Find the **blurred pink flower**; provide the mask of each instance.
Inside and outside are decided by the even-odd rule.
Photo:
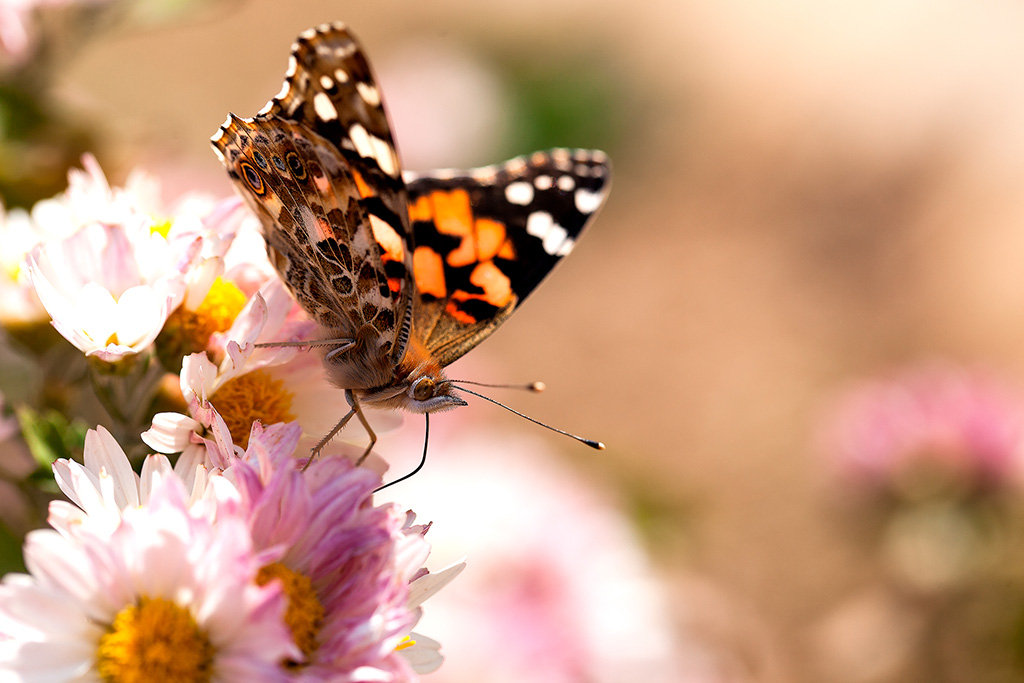
[[[417,499],[417,509],[438,525],[432,539],[435,555],[465,551],[469,563],[455,589],[438,595],[423,623],[445,643],[446,663],[429,681],[457,683],[475,682],[594,683],[718,681],[712,654],[682,634],[675,634],[668,607],[671,598],[656,576],[627,520],[613,505],[571,472],[555,463],[554,454],[540,440],[466,428],[466,423],[455,418],[431,421],[431,445],[443,444],[416,476],[377,495]],[[422,424],[411,424],[380,446],[383,453],[400,473],[422,448]]]
[[[18,64],[29,57],[29,51],[36,39],[35,32],[35,14],[44,8],[80,3],[99,4],[111,0],[0,0],[0,63],[4,62]]]
[[[861,381],[838,399],[824,422],[821,439],[824,448],[843,474],[853,480],[896,493],[914,493],[905,489],[923,476],[939,476],[943,483],[974,490],[1013,486],[1019,484],[1024,446],[1024,399],[994,377],[947,365],[931,365],[904,370],[891,379]]]

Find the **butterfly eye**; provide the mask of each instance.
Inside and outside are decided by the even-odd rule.
[[[261,196],[266,193],[266,187],[261,176],[253,166],[247,162],[241,162],[241,171],[244,178],[249,187],[256,195]]]
[[[306,170],[298,156],[295,152],[290,152],[286,155],[285,160],[293,176],[298,180],[304,180],[306,177]]]
[[[414,382],[411,389],[412,397],[418,401],[423,401],[433,397],[434,393],[435,383],[430,377],[422,377]]]

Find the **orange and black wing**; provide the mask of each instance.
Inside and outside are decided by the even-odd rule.
[[[416,288],[413,303],[414,329],[437,361],[447,366],[492,333],[526,298],[570,250],[603,203],[610,183],[610,166],[606,155],[601,151],[556,149],[514,159],[501,165],[462,172],[442,172],[406,176],[414,250],[413,267]]]

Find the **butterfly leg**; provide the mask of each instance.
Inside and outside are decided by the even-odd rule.
[[[358,401],[350,390],[346,390],[345,394],[348,401],[351,406],[354,413],[358,416],[361,423],[370,437],[370,442],[366,449],[357,461],[357,465],[362,464],[368,456],[376,442],[377,438],[375,433],[370,426],[362,410]]]
[[[322,438],[311,450],[310,456],[306,464],[303,466],[302,471],[305,471],[326,445],[338,432],[342,430],[357,412],[354,408],[343,417],[339,421],[330,431],[327,435]]]
[[[334,349],[327,355],[336,355],[349,349],[354,345],[355,340],[348,338],[340,338],[336,339],[313,340],[301,341],[288,341],[266,342],[254,344],[256,348],[289,347],[313,347],[339,345]]]

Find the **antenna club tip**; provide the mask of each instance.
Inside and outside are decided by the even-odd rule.
[[[605,443],[598,441],[589,441],[589,440],[585,443],[596,450],[605,450],[606,448]]]
[[[529,385],[530,390],[538,393],[542,392],[546,390],[546,384],[540,380]]]

